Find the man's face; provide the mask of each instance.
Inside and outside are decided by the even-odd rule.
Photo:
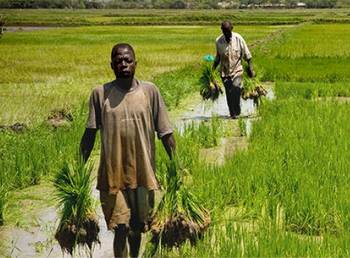
[[[231,39],[232,35],[232,27],[230,26],[222,26],[221,28],[222,32],[224,35],[226,40],[229,41]]]
[[[134,75],[136,67],[136,61],[134,56],[132,52],[127,48],[122,48],[122,47],[117,50],[117,54],[114,57],[111,63],[111,66],[117,78],[132,78]]]

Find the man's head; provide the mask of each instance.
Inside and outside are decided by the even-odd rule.
[[[232,31],[233,27],[230,21],[224,21],[223,23],[222,21],[221,28],[223,34],[224,34],[226,41],[230,42],[232,35]]]
[[[137,63],[134,50],[131,45],[130,45],[126,43],[119,43],[114,46],[112,50],[111,57],[111,67],[113,70],[117,78],[133,78],[136,69]]]

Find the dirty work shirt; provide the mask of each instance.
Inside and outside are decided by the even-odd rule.
[[[97,185],[97,190],[109,192],[109,194],[117,194],[119,190],[123,190],[127,188],[136,189],[138,186],[142,186],[149,190],[153,190],[158,189],[158,183],[155,176],[155,132],[157,132],[159,138],[173,132],[168,117],[164,102],[157,87],[151,83],[134,80],[132,88],[128,91],[122,89],[113,81],[102,86],[94,89],[90,97],[89,110],[89,115],[86,128],[101,129],[101,149],[100,164],[98,172]]]
[[[230,43],[227,42],[224,35],[219,36],[216,40],[216,50],[220,57],[220,69],[222,77],[231,77],[233,78],[237,76],[241,76],[243,74],[242,59],[248,60],[252,58],[251,54],[242,36],[237,33],[232,33],[232,37]]]

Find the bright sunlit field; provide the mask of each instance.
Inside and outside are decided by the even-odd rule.
[[[212,221],[206,234],[192,247],[189,242],[180,248],[163,251],[162,255],[170,257],[274,257],[278,256],[327,257],[350,255],[350,203],[349,198],[350,106],[350,24],[316,24],[308,22],[295,25],[238,25],[233,29],[240,33],[251,47],[257,72],[263,74],[263,81],[274,82],[275,100],[263,102],[258,111],[259,118],[253,122],[253,130],[248,139],[248,147],[226,158],[222,165],[210,165],[201,158],[201,150],[220,145],[220,139],[234,133],[219,117],[198,127],[189,127],[183,135],[176,133],[178,152],[188,173],[184,182],[210,212]],[[159,87],[170,112],[181,112],[184,104],[196,101],[198,90],[199,65],[204,54],[215,54],[215,39],[220,33],[220,26],[100,26],[53,28],[37,31],[6,32],[0,40],[0,109],[0,124],[8,125],[18,122],[27,124],[30,129],[20,134],[0,130],[0,221],[8,228],[25,228],[34,223],[23,221],[19,206],[33,197],[40,206],[55,204],[48,196],[38,196],[27,191],[33,187],[38,191],[49,188],[47,179],[62,166],[64,160],[76,154],[86,117],[86,102],[92,88],[114,78],[109,65],[111,47],[118,42],[127,42],[135,47],[138,62],[137,77],[155,82]],[[53,129],[45,123],[49,113],[56,108],[67,108],[72,112],[74,120],[69,126]],[[165,175],[164,163],[167,158],[159,142],[157,150],[158,177],[162,179]],[[308,15],[323,17],[325,11]]]

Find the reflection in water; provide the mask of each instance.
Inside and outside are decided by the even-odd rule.
[[[230,119],[229,112],[226,100],[226,96],[223,94],[219,96],[218,101],[212,102],[202,102],[193,109],[192,111],[184,113],[181,119],[175,122],[175,126],[180,133],[181,134],[189,124],[190,125],[193,123],[199,123],[210,119],[215,116],[225,119]],[[241,100],[241,113],[240,117],[244,119],[247,135],[250,135],[252,128],[252,121],[256,114],[256,106],[251,98],[247,100]],[[269,87],[266,98],[272,101],[275,97],[273,90]]]

